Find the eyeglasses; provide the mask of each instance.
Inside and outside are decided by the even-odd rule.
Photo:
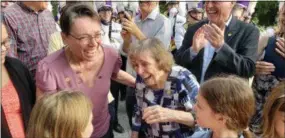
[[[93,38],[95,38],[96,43],[97,42],[101,40],[101,39],[105,34],[105,32],[103,31],[99,33],[96,33],[94,36],[88,35],[80,37],[77,37],[73,35],[70,33],[69,35],[73,37],[75,39],[79,41],[81,42],[79,43],[85,44],[83,45],[90,44]]]
[[[12,39],[8,37],[9,38],[7,38],[2,42],[1,43],[1,47],[4,46],[5,48],[9,47],[12,42]]]

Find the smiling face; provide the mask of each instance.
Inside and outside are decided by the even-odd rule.
[[[216,1],[206,1],[205,4],[205,10],[207,14],[207,16],[210,22],[217,24],[218,26],[222,26],[229,18],[231,14],[231,12],[234,6],[234,2]]]
[[[131,64],[132,66],[139,76],[141,76],[147,86],[151,88],[157,88],[157,87],[160,81],[161,83],[162,76],[164,76],[166,72],[162,70],[158,67],[158,65],[157,61],[155,61],[150,51],[143,51],[134,57],[130,58]]]
[[[96,59],[96,52],[101,45],[101,28],[99,22],[89,17],[79,17],[75,19],[74,20],[71,27],[70,35],[65,35],[67,34],[62,33],[62,37],[64,42],[70,49],[74,57],[75,56],[81,60],[91,61],[95,59]],[[91,41],[91,37],[93,37],[92,39]]]

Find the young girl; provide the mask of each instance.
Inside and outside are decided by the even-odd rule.
[[[90,137],[93,131],[92,118],[92,107],[91,103],[87,97],[81,92],[69,91],[62,91],[60,92],[46,95],[38,100],[32,111],[27,133],[27,138],[86,138]]]
[[[247,82],[237,77],[230,76],[228,77],[219,77],[211,79],[207,81],[201,86],[194,109],[196,113],[197,120],[197,124],[201,127],[211,129],[208,131],[202,131],[194,133],[191,137],[196,138],[247,138],[251,137],[251,133],[247,129],[250,119],[254,112],[255,108],[254,95],[251,88],[249,87]]]
[[[285,90],[285,81],[281,82],[280,82],[277,87],[274,88],[267,100],[264,106],[263,115],[262,129],[263,133],[262,134],[262,138],[284,138],[285,136]]]

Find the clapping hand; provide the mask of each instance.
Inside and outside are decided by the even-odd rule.
[[[214,48],[218,49],[223,46],[224,42],[224,38],[225,24],[220,28],[215,24],[213,23],[209,23],[211,24],[207,24],[203,26],[204,34],[205,32],[205,37],[211,44]]]
[[[195,53],[198,53],[206,44],[207,40],[205,38],[205,34],[203,29],[202,28],[204,27],[200,27],[195,33],[193,39],[192,48]]]

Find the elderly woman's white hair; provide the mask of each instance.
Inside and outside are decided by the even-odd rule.
[[[163,42],[156,38],[146,38],[148,39],[137,41],[132,43],[131,46],[129,53],[128,52],[129,59],[136,59],[139,54],[146,51],[150,52],[153,59],[156,61],[159,68],[160,69],[165,71],[168,72],[170,71],[172,66],[174,65],[174,61],[173,57],[171,53],[165,49]]]

